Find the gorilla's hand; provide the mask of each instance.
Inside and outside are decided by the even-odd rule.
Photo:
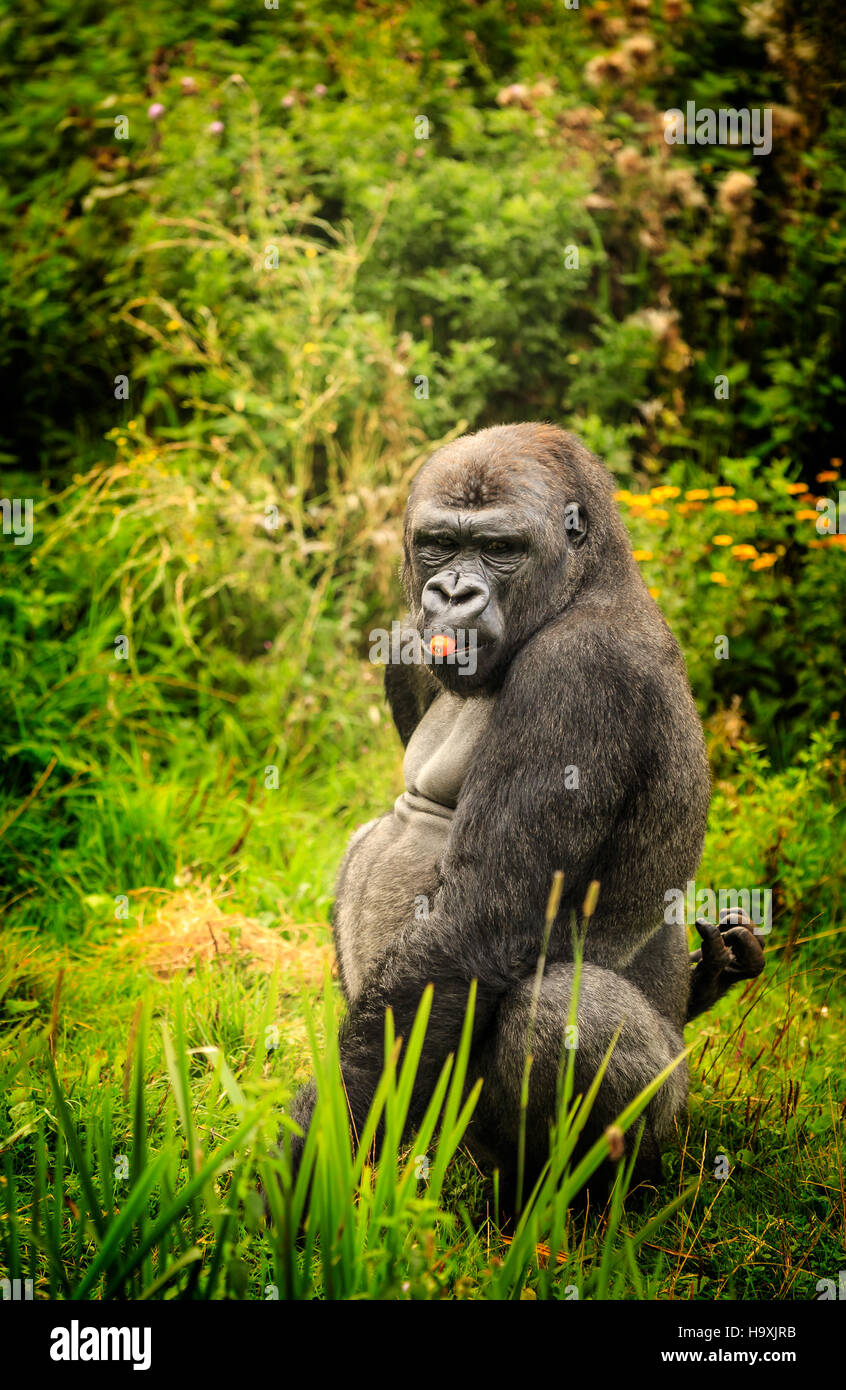
[[[760,939],[755,935],[751,920],[741,909],[721,912],[719,926],[698,919],[695,924],[702,939],[702,947],[690,953],[690,960],[693,966],[687,1017],[689,1021],[711,1006],[736,982],[757,977],[764,968],[764,950]]]

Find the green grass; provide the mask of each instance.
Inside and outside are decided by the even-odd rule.
[[[842,1151],[842,953],[836,920],[823,918],[797,933],[791,951],[777,929],[769,939],[767,972],[691,1028],[691,1122],[668,1159],[665,1187],[624,1200],[624,1180],[607,1210],[572,1203],[586,1170],[561,1183],[569,1154],[566,1104],[553,1147],[553,1168],[517,1230],[500,1231],[491,1187],[460,1145],[466,1114],[459,1114],[464,1051],[442,1077],[440,1096],[450,1096],[439,1142],[433,1138],[434,1107],[411,1149],[398,1142],[418,1037],[397,1067],[389,1028],[382,1096],[388,1121],[386,1145],[375,1168],[350,1150],[334,1040],[338,1009],[328,983],[313,1023],[313,995],[321,989],[313,965],[305,994],[295,951],[274,971],[224,945],[227,917],[218,910],[210,929],[217,945],[204,961],[193,923],[188,944],[200,964],[182,969],[174,919],[196,900],[201,923],[211,916],[198,887],[147,899],[141,924],[98,922],[95,901],[90,922],[61,941],[19,926],[3,935],[1,1086],[8,1110],[2,1130],[4,1274],[35,1279],[36,1296],[239,1297],[426,1298],[574,1297],[806,1299],[842,1266],[845,1202]],[[227,879],[238,907],[254,874],[278,874],[277,899],[289,905],[299,897],[311,938],[328,943],[325,905],[332,869],[348,825],[309,813],[304,799],[291,808],[292,823],[306,839],[312,879],[300,893],[303,859],[266,861],[278,819],[271,803]],[[306,1190],[284,1193],[284,1163],[273,1156],[282,1104],[315,1067],[326,1097],[310,1134],[315,1173],[305,1237],[295,1242]],[[350,797],[350,824],[387,795],[397,765],[394,754],[385,757],[379,785],[354,795],[337,767],[316,796]],[[171,922],[170,952],[145,965],[144,938],[161,919]],[[248,921],[232,911],[232,937],[249,939]],[[265,1225],[259,1187],[264,1186],[275,1220]],[[418,1180],[420,1154],[428,1158],[429,1183]]]

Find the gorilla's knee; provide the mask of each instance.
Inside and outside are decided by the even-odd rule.
[[[475,1073],[484,1081],[469,1140],[508,1171],[516,1165],[525,1056],[530,1049],[532,1056],[525,1125],[527,1170],[539,1171],[549,1154],[550,1129],[557,1117],[560,1078],[573,1050],[574,1095],[586,1095],[619,1028],[619,1032],[576,1152],[581,1155],[682,1050],[682,1039],[655,1011],[636,987],[612,972],[586,963],[582,969],[575,1029],[567,1030],[574,971],[571,965],[556,965],[546,972],[532,1023],[534,980],[523,981],[505,995],[477,1056]],[[685,1062],[679,1063],[646,1108],[638,1161],[642,1168],[659,1165],[661,1150],[672,1137],[675,1117],[686,1105],[687,1075]]]

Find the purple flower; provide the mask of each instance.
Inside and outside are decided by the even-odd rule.
[[[216,119],[209,124],[208,128],[208,132],[213,135],[218,135],[223,133],[225,127],[223,122]]]
[[[151,120],[156,121],[165,113],[165,106],[159,102],[154,102],[149,106],[147,114]]]

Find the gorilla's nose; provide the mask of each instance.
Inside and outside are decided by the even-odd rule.
[[[473,576],[461,576],[454,574],[441,574],[428,581],[422,592],[422,606],[427,625],[442,620],[453,626],[467,626],[484,611],[490,601],[490,592],[487,584],[480,578]]]

